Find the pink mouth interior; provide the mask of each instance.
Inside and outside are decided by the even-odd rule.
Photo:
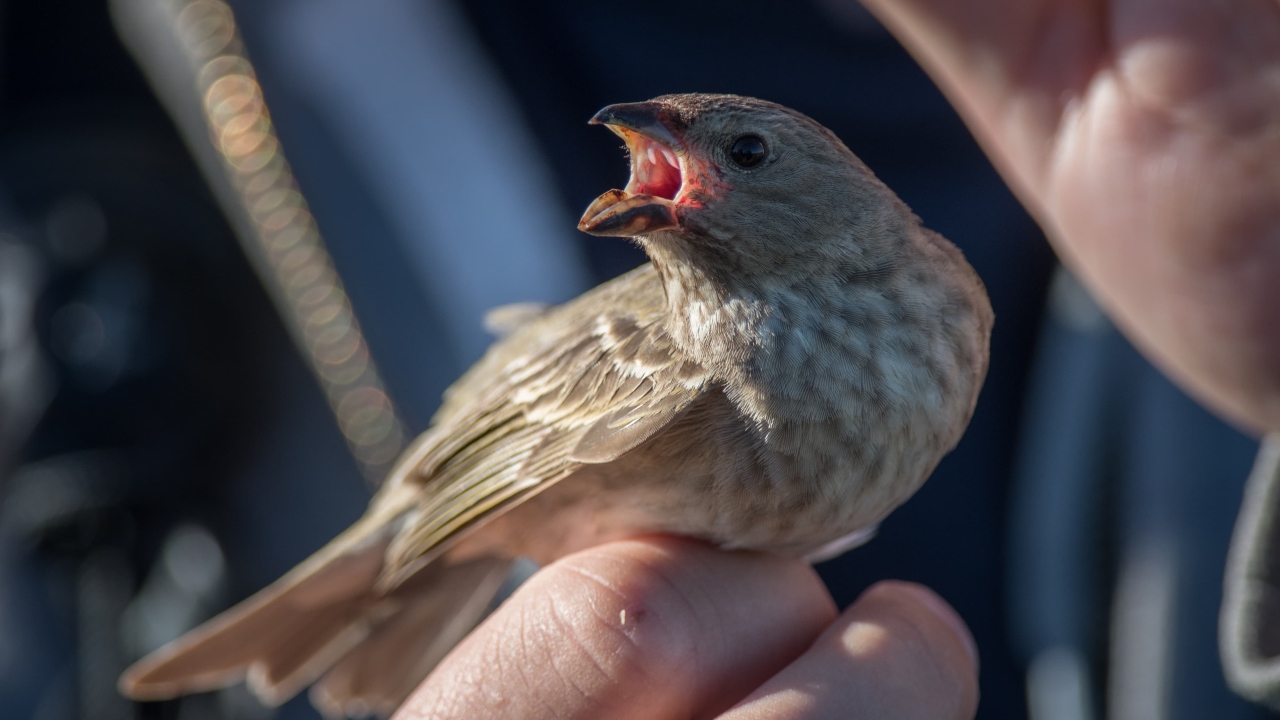
[[[674,150],[660,142],[644,136],[636,135],[632,142],[632,177],[627,190],[634,194],[645,194],[673,201],[683,186],[683,175],[678,158]]]

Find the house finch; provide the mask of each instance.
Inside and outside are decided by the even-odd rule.
[[[357,524],[268,588],[134,665],[120,681],[126,695],[153,700],[226,685],[244,679],[266,703],[279,704],[313,681],[312,700],[329,715],[391,711],[483,615],[517,556],[543,563],[602,542],[653,532],[692,536],[719,545],[817,559],[831,556],[869,537],[879,521],[917,489],[967,426],[987,367],[992,312],[981,282],[953,245],[929,230],[826,128],[796,112],[761,100],[725,95],[675,95],[603,108],[592,120],[621,135],[630,151],[631,177],[625,190],[610,190],[589,206],[578,227],[591,234],[633,237],[653,261],[558,308],[507,313],[497,322],[510,332],[449,390],[431,428],[412,445]]]

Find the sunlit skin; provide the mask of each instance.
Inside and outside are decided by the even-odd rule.
[[[939,0],[868,0],[867,4],[915,54],[948,94],[1013,188],[1046,229],[1061,257],[1084,278],[1128,335],[1161,367],[1213,408],[1251,430],[1280,429],[1280,173],[1280,4],[1273,0],[1135,0],[1128,2],[1061,0],[943,2]]]
[[[977,706],[976,655],[962,622],[938,596],[918,585],[890,581],[874,586],[841,615],[810,566],[778,558],[725,552],[676,538],[646,538],[600,546],[567,558],[541,571],[456,649],[394,716],[398,720],[577,718],[596,720],[714,718],[749,720],[846,718],[854,707],[862,718],[958,720],[972,717]]]

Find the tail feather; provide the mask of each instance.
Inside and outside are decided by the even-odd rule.
[[[389,715],[483,616],[510,570],[511,561],[505,558],[488,557],[450,566],[433,564],[403,584],[387,600],[395,604],[394,613],[379,625],[357,646],[349,652],[312,688],[310,696],[313,703],[326,717]]]
[[[511,566],[508,558],[484,557],[451,565],[446,558],[432,563],[385,593],[378,584],[392,531],[379,530],[369,537],[355,527],[269,587],[138,662],[121,677],[120,688],[125,695],[140,700],[158,700],[225,687],[243,680],[265,704],[278,706],[324,675],[310,697],[327,716],[389,714],[461,638],[481,619]]]
[[[370,624],[365,602],[345,602],[305,615],[305,625],[299,626],[292,636],[270,647],[261,657],[249,666],[246,681],[251,691],[267,705],[276,706],[290,699],[312,682],[367,636]]]
[[[135,664],[120,678],[120,688],[125,695],[140,700],[169,699],[184,694],[218,689],[241,681],[253,666],[270,660],[284,648],[284,665],[290,665],[289,657],[326,644],[346,629],[365,602],[380,572],[390,535],[385,535],[346,549],[336,541],[260,592]],[[264,689],[293,674],[272,671],[270,661],[265,668],[254,668],[254,677],[273,678],[270,682],[262,680]]]

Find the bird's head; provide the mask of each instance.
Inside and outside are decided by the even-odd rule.
[[[600,110],[590,122],[605,125],[624,139],[630,154],[631,176],[625,189],[605,192],[585,211],[578,228],[593,235],[635,237],[654,256],[674,252],[690,260],[701,257],[720,267],[733,266],[750,274],[835,260],[834,255],[860,254],[904,236],[901,224],[913,216],[829,130],[798,112],[761,100],[729,95],[688,94],[663,96],[650,101],[612,105]]]

